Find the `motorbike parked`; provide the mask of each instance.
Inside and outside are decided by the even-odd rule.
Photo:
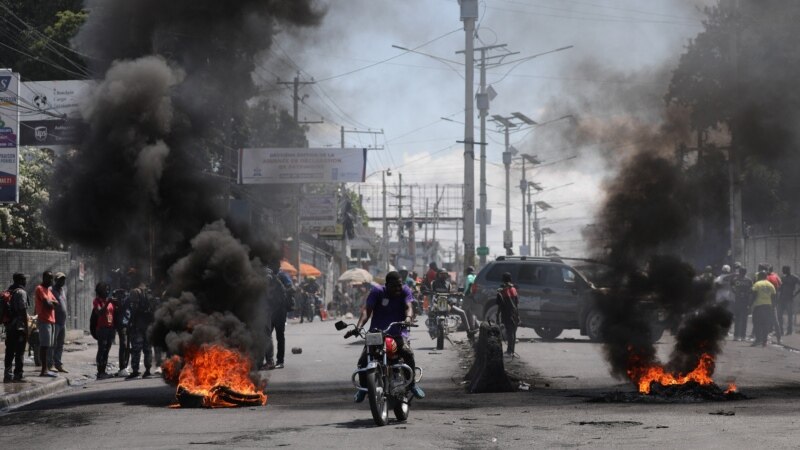
[[[427,316],[426,324],[431,339],[436,339],[436,349],[441,350],[444,348],[444,340],[448,335],[457,331],[461,323],[461,317],[451,313],[451,305],[458,306],[463,297],[461,294],[445,292],[432,292],[431,302]]]
[[[411,327],[417,327],[417,325],[404,322],[393,322],[384,330],[370,330],[369,332],[356,328],[354,324],[347,324],[341,320],[334,324],[339,331],[350,327],[354,327],[344,335],[345,339],[355,335],[365,340],[367,363],[365,367],[356,369],[352,376],[352,381],[357,390],[366,391],[373,419],[376,425],[383,426],[388,423],[388,409],[392,409],[397,420],[404,421],[408,418],[410,405],[413,395],[409,391],[409,387],[413,381],[419,382],[422,375],[422,368],[416,366],[416,374],[403,360],[397,353],[397,344],[393,337],[386,333],[396,324],[402,328]],[[359,375],[364,373],[366,386],[360,384]]]

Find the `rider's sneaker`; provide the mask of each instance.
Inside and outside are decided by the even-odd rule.
[[[418,385],[414,384],[410,386],[410,391],[414,396],[414,397],[418,399],[422,399],[426,396],[424,392]]]
[[[367,392],[362,390],[358,390],[354,396],[354,403],[359,403],[363,402],[366,397],[367,393]]]

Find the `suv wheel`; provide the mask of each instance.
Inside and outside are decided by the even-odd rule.
[[[603,318],[599,310],[593,308],[587,315],[585,325],[587,335],[591,341],[596,342],[602,341],[601,330]]]
[[[544,340],[554,340],[563,332],[563,328],[553,327],[533,327],[534,331]]]

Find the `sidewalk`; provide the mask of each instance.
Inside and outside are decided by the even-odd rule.
[[[22,383],[0,383],[0,411],[42,398],[71,386],[79,386],[95,379],[96,373],[95,357],[96,353],[96,342],[90,335],[84,335],[82,330],[68,330],[62,361],[65,369],[70,373],[58,373],[57,378],[39,377],[40,367],[34,366],[34,358],[26,353],[23,377],[28,382]],[[114,362],[114,371],[116,371],[117,355],[118,346],[114,345],[108,358]],[[5,355],[5,343],[0,341],[0,354]]]

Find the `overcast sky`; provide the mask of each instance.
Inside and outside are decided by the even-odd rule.
[[[388,178],[396,185],[398,172],[403,174],[403,184],[463,183],[463,146],[464,126],[441,118],[464,121],[464,66],[392,48],[396,45],[419,50],[454,62],[463,63],[464,33],[457,0],[343,0],[322,2],[329,8],[321,27],[309,30],[285,30],[264,58],[256,80],[277,95],[277,101],[292,110],[289,90],[274,91],[276,78],[288,81],[299,68],[304,81],[313,78],[319,82],[302,90],[308,96],[300,108],[300,119],[325,121],[324,125],[310,125],[310,147],[340,146],[340,128],[384,130],[384,136],[347,133],[346,146],[383,146],[384,150],[369,152],[367,184],[380,184],[380,170],[391,169],[395,176]],[[508,61],[572,45],[572,49],[542,56],[522,63],[487,70],[487,82],[499,93],[488,114],[506,115],[518,111],[541,123],[571,113],[585,120],[609,120],[610,114],[654,115],[666,89],[667,76],[690,39],[702,30],[702,14],[697,8],[714,0],[481,0],[476,46],[506,44],[508,51],[520,53],[507,57]],[[556,230],[549,243],[560,248],[563,256],[586,256],[579,230],[593,220],[594,209],[602,199],[602,182],[615,168],[589,147],[565,148],[561,135],[568,132],[572,122],[562,121],[512,133],[511,144],[524,153],[534,154],[547,164],[527,176],[547,189],[534,197],[556,207],[546,213],[541,225]],[[488,243],[492,255],[503,254],[504,204],[503,135],[489,122],[487,157],[488,208],[493,210],[493,224],[488,229]],[[516,252],[521,240],[520,168],[512,168],[511,218]],[[455,230],[437,236],[452,248]],[[478,183],[479,164],[476,160],[475,171]]]

